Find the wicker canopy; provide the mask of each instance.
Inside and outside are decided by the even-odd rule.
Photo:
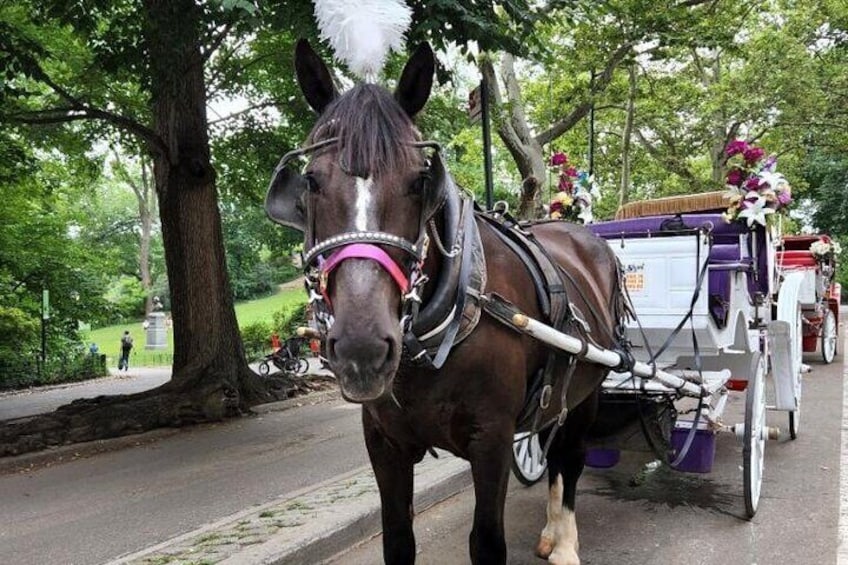
[[[722,191],[676,196],[627,203],[618,209],[614,219],[624,219],[675,214],[702,212],[724,211],[727,207],[726,192]]]

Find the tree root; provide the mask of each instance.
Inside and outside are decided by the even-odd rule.
[[[251,406],[294,397],[329,388],[334,385],[334,378],[321,376],[291,377],[280,374],[267,378],[260,378],[248,370],[249,375],[240,374],[238,379],[208,372],[197,377],[170,381],[155,389],[134,394],[107,396],[76,400],[50,413],[12,420],[0,425],[0,456],[11,456],[40,450],[54,446],[111,438],[140,433],[163,427],[181,427],[221,420],[246,414]]]

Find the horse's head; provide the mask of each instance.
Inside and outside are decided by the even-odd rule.
[[[360,84],[339,96],[327,68],[306,41],[299,42],[296,52],[297,78],[308,103],[320,114],[304,148],[286,156],[276,170],[266,201],[266,209],[274,221],[304,231],[307,284],[313,306],[326,330],[326,354],[331,368],[339,379],[343,395],[350,401],[362,402],[376,399],[391,391],[392,380],[400,362],[402,334],[410,305],[422,281],[420,267],[426,248],[426,223],[444,201],[445,170],[437,154],[430,166],[412,120],[426,102],[433,82],[434,56],[428,45],[421,46],[407,63],[394,93],[373,84]],[[302,175],[287,167],[287,160],[297,155],[308,155],[309,161]]]

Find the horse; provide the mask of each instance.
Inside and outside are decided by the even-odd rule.
[[[365,444],[380,493],[385,564],[414,564],[413,499],[413,467],[436,447],[470,461],[475,503],[468,550],[473,564],[505,564],[504,507],[516,427],[528,405],[535,406],[522,421],[536,423],[547,450],[549,481],[547,519],[535,552],[555,565],[579,565],[578,536],[575,515],[576,484],[584,466],[585,436],[596,414],[601,383],[609,369],[556,354],[497,315],[498,305],[540,320],[552,316],[555,294],[566,296],[565,311],[558,314],[575,331],[603,347],[614,347],[622,315],[620,271],[609,246],[580,225],[555,221],[504,228],[504,223],[478,210],[449,175],[438,144],[424,140],[412,121],[425,105],[432,88],[435,60],[431,48],[423,43],[407,61],[394,91],[366,82],[339,94],[324,62],[304,39],[295,46],[295,73],[304,97],[318,117],[303,147],[284,156],[275,171],[265,200],[266,212],[273,221],[303,231],[307,291],[316,323],[321,329],[324,354],[346,400],[361,405]],[[552,283],[527,265],[532,255],[503,234],[515,230],[538,244],[535,253],[548,257],[562,284]],[[299,172],[290,165],[293,159],[306,156],[308,164]]]

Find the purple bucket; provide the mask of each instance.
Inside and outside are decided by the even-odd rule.
[[[620,456],[620,450],[607,448],[591,448],[586,450],[585,461],[585,465],[595,468],[609,468],[614,466],[619,462]]]
[[[696,431],[689,450],[683,460],[674,468],[680,472],[701,473],[710,473],[715,455],[715,432],[700,429]],[[675,453],[680,453],[685,443],[690,430],[686,428],[675,428],[671,436],[671,444]]]

